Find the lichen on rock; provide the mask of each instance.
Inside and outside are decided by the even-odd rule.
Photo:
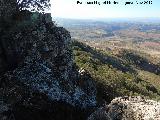
[[[53,24],[51,16],[48,14],[35,13],[31,13],[30,19],[26,18],[22,21],[16,21],[14,25],[1,36],[1,40],[5,49],[3,50],[2,52],[0,48],[0,54],[3,53],[6,57],[6,62],[7,66],[10,71],[7,76],[11,76],[10,79],[16,81],[20,82],[27,86],[31,91],[39,91],[39,92],[47,95],[50,100],[57,101],[62,101],[70,104],[74,106],[78,106],[82,108],[90,107],[96,105],[96,88],[94,83],[91,78],[88,74],[81,75],[75,67],[73,60],[72,52],[70,46],[71,42],[71,38],[70,34],[67,30],[62,27],[57,27]],[[84,79],[82,84],[79,79]],[[3,59],[1,56],[0,60]]]
[[[125,96],[127,97],[120,97],[113,99],[109,105],[106,105],[102,107],[97,110],[92,114],[90,116],[88,119],[89,120],[159,120],[160,118],[160,103],[156,101],[152,100],[148,100],[142,97],[138,96],[129,97]]]

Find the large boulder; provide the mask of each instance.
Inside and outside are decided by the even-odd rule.
[[[109,105],[105,105],[105,106],[100,108],[97,110],[92,114],[90,116],[88,119],[89,120],[159,120],[160,118],[160,103],[156,101],[152,100],[148,100],[142,97],[138,96],[135,96],[131,97],[120,97],[113,99]]]

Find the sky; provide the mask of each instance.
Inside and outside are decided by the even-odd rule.
[[[106,0],[96,0],[101,4],[87,4],[87,2],[92,2],[95,0],[51,0],[51,6],[52,4],[51,11],[53,17],[68,18],[82,19],[101,18],[141,18],[156,17],[160,17],[160,0],[152,0],[152,5],[151,3],[150,5],[148,0],[148,4],[144,4],[144,0],[110,0],[111,4],[106,4],[102,3]],[[125,5],[126,2],[133,2],[133,4],[127,4]],[[82,2],[82,4],[77,4],[77,1]],[[113,4],[114,1],[118,2],[118,4]],[[143,4],[140,4],[140,2],[143,2]]]

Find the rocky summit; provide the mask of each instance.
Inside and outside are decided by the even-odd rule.
[[[17,19],[12,20],[12,25],[10,25],[5,29],[2,30],[0,36],[0,66],[1,80],[0,78],[1,86],[1,96],[3,96],[1,101],[6,101],[6,103],[15,106],[25,106],[23,107],[32,106],[36,106],[41,110],[50,101],[51,103],[56,102],[60,102],[68,104],[70,106],[75,107],[75,106],[81,109],[85,109],[91,107],[96,106],[96,89],[95,85],[90,76],[87,72],[80,72],[76,65],[73,62],[72,50],[70,46],[71,42],[71,38],[70,34],[67,30],[62,27],[55,26],[53,22],[50,14],[32,13],[27,11],[23,11],[24,15]]]
[[[0,120],[88,120],[160,120],[160,103],[152,100],[148,100],[139,96],[144,96],[151,99],[154,98],[159,98],[159,88],[154,83],[153,85],[140,77],[137,72],[139,71],[148,69],[148,72],[153,72],[157,74],[156,79],[158,78],[158,72],[144,67],[145,65],[158,69],[158,66],[154,67],[154,64],[152,64],[142,57],[126,51],[127,55],[120,52],[123,56],[115,56],[111,51],[109,52],[98,50],[75,40],[71,41],[71,35],[65,28],[56,26],[52,18],[50,13],[45,13],[31,12],[25,9],[17,9],[17,0],[0,0]],[[135,97],[118,97],[121,96],[126,96],[128,95],[132,95]],[[32,3],[35,8],[35,3]],[[98,108],[103,105],[103,107]]]

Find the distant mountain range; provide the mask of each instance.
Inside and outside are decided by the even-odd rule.
[[[55,17],[54,16],[53,21],[56,21],[57,24],[61,26],[72,25],[74,25],[83,24],[81,23],[85,24],[89,23],[89,24],[97,22],[95,23],[106,23],[110,22],[109,23],[111,22],[122,23],[120,22],[124,23],[122,22],[133,23],[153,23],[151,24],[156,23],[154,24],[160,23],[160,19],[159,17],[155,18],[106,18],[98,19],[100,18],[90,19],[77,19],[65,18],[61,18]]]

